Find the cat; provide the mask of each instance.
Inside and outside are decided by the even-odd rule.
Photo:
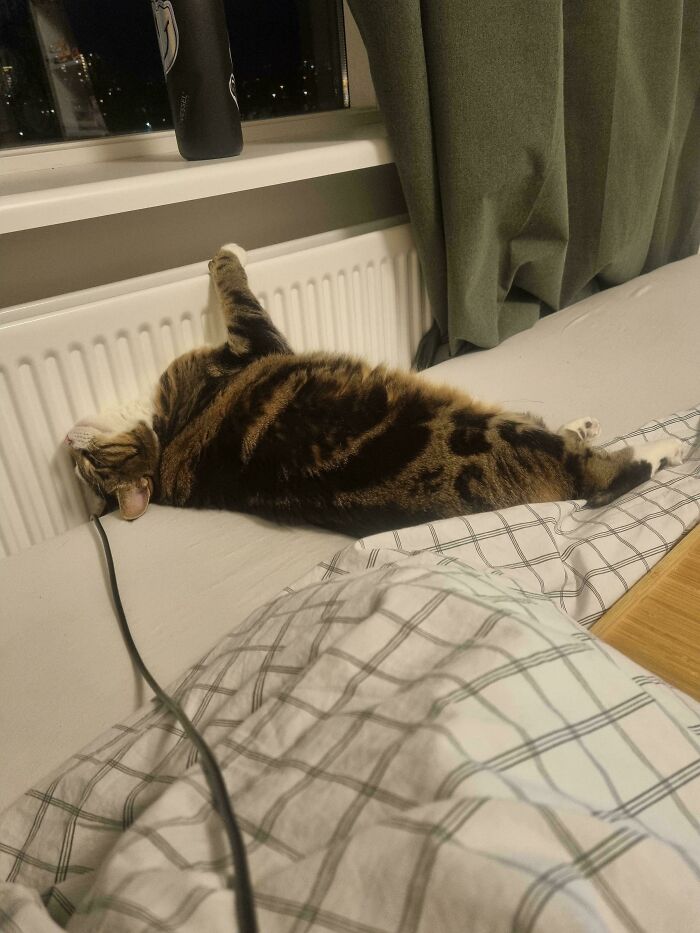
[[[476,402],[463,392],[429,383],[415,374],[376,367],[344,355],[315,352],[295,354],[250,290],[238,247],[223,247],[208,265],[228,328],[226,344],[184,353],[163,372],[150,400],[80,421],[66,436],[78,474],[100,500],[118,507],[124,519],[134,520],[144,513],[150,501],[181,507],[232,509],[286,522],[309,523],[359,536],[431,520],[537,502],[584,498],[591,508],[605,505],[643,482],[663,466],[682,463],[684,446],[672,439],[607,453],[588,444],[600,431],[597,420],[583,417],[553,433],[539,418]]]

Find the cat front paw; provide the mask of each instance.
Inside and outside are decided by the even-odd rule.
[[[235,257],[243,269],[247,265],[248,259],[246,250],[238,244],[231,243],[223,245],[209,263],[208,266],[210,273],[216,273],[221,272],[222,268],[231,263],[233,257]]]

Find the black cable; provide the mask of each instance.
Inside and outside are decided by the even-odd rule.
[[[177,702],[166,693],[155,680],[143,662],[131,634],[121,601],[109,541],[98,517],[91,514],[90,519],[95,525],[101,540],[108,570],[114,606],[122,635],[134,664],[162,704],[179,720],[186,734],[198,750],[202,767],[212,795],[214,805],[223,820],[233,859],[236,915],[239,933],[257,933],[258,929],[248,865],[244,844],[230,801],[222,774],[214,756],[206,743]]]

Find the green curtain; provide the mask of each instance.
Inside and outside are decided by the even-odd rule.
[[[700,233],[700,0],[352,0],[348,0],[368,50],[372,74],[394,151],[436,322],[418,350],[418,366],[472,347],[493,347],[508,336],[534,325],[539,316],[698,250]]]

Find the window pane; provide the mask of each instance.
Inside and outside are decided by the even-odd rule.
[[[139,0],[51,0],[0,0],[0,147],[166,129],[172,126],[150,1]],[[224,0],[226,10],[239,103],[243,119],[256,119],[347,107],[344,42],[342,31],[342,0]]]

